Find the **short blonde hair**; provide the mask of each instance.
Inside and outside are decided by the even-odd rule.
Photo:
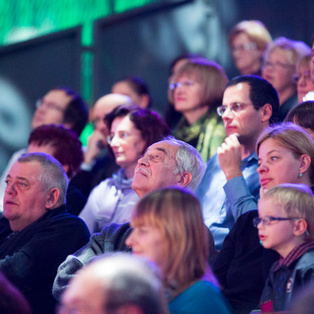
[[[153,226],[160,230],[165,244],[165,257],[166,265],[163,274],[165,285],[175,290],[181,289],[196,280],[198,280],[204,275],[206,270],[209,251],[208,238],[208,232],[207,228],[204,224],[200,203],[192,193],[185,189],[177,187],[170,187],[154,191],[148,194],[138,202],[132,213],[131,219],[131,223],[134,227],[146,224]]]
[[[303,56],[311,53],[311,48],[304,43],[305,42],[292,40],[285,37],[279,37],[269,44],[268,48],[265,53],[264,58],[264,60],[267,60],[270,54],[276,50],[279,50],[284,51],[290,64],[296,66],[299,61]]]
[[[303,184],[293,184],[285,183],[272,188],[266,192],[262,199],[262,200],[269,199],[275,203],[281,206],[286,213],[288,217],[292,217],[301,218],[305,219],[307,223],[307,230],[309,234],[306,238],[308,240],[314,239],[314,196],[312,190],[307,186]]]
[[[313,185],[314,181],[314,144],[312,139],[307,132],[297,125],[289,122],[286,123],[269,127],[263,131],[257,141],[256,150],[258,155],[260,147],[263,142],[270,138],[276,141],[278,145],[287,149],[291,151],[295,158],[299,158],[301,155],[305,154],[309,156],[311,160],[311,164],[308,170],[310,180]]]
[[[215,111],[217,107],[221,105],[222,100],[224,91],[226,86],[228,82],[228,78],[224,70],[220,65],[213,61],[210,61],[204,58],[198,58],[190,60],[179,69],[172,79],[176,82],[181,76],[185,75],[190,76],[202,85],[201,105],[208,106],[211,110]],[[173,103],[173,97],[174,89],[171,92],[171,99]]]
[[[244,20],[235,25],[230,32],[228,38],[230,47],[231,46],[234,39],[237,35],[241,33],[245,33],[248,37],[250,41],[255,43],[257,47],[257,49],[265,51],[268,45],[271,41],[272,39],[270,34],[265,26],[261,21],[255,20]]]

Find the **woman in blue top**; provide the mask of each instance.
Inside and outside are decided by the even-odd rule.
[[[138,202],[131,215],[131,224],[134,229],[126,241],[126,245],[131,246],[133,254],[144,256],[156,263],[160,268],[169,301],[169,309],[171,314],[178,313],[221,313],[229,313],[228,307],[217,286],[217,282],[211,271],[207,262],[209,249],[208,240],[208,230],[204,224],[200,205],[195,196],[190,192],[182,188],[172,187],[154,191],[148,194]]]

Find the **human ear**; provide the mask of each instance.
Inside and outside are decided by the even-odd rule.
[[[60,193],[59,189],[55,188],[53,188],[49,190],[47,197],[45,208],[48,209],[54,209],[58,203],[60,195]]]
[[[268,103],[266,104],[262,107],[261,108],[262,117],[261,118],[262,120],[260,121],[264,122],[268,122],[272,115],[272,106]]]
[[[306,234],[307,228],[307,223],[305,219],[301,218],[296,221],[295,220],[294,231],[294,235],[297,236],[301,236]]]
[[[299,159],[300,161],[299,174],[302,174],[306,172],[310,166],[311,164],[311,159],[309,155],[305,154],[301,155]]]
[[[188,172],[185,172],[181,175],[180,176],[179,181],[177,183],[182,186],[185,187],[192,181],[192,174]]]

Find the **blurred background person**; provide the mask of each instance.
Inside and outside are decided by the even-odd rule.
[[[108,153],[107,142],[107,138],[109,134],[109,131],[105,122],[104,121],[105,116],[115,108],[120,105],[130,106],[133,105],[133,101],[129,96],[118,94],[108,94],[98,99],[91,111],[91,121],[93,121],[94,126],[94,130],[88,139],[87,148],[84,153],[84,161],[81,166],[81,171],[72,180],[71,184],[76,186],[80,190],[88,197],[92,189],[102,181],[111,176],[118,168],[113,159]]]
[[[314,84],[311,79],[311,69],[310,71],[311,55],[309,54],[304,56],[300,59],[300,60],[297,66],[297,72],[293,77],[297,85],[298,103],[302,102],[306,94],[312,91],[314,92]]]
[[[299,126],[309,134],[314,141],[314,101],[305,101],[295,106],[291,109],[286,117],[285,122],[291,122],[298,125]]]
[[[278,118],[279,122],[282,122],[291,108],[298,103],[297,90],[297,85],[293,78],[297,70],[296,68],[297,64],[302,57],[310,53],[310,48],[305,43],[288,39],[284,37],[281,37],[274,40],[268,47],[267,51],[265,52],[264,63],[262,71],[262,77],[271,83],[277,91],[280,103],[279,113]]]
[[[236,67],[241,75],[254,74],[260,76],[263,63],[263,57],[264,53],[272,39],[270,34],[265,26],[261,21],[255,20],[246,20],[240,22],[233,27],[228,36],[229,44]]]
[[[111,92],[113,93],[125,95],[130,97],[134,104],[144,109],[152,107],[152,101],[148,86],[144,80],[137,76],[128,76],[118,80],[113,84]]]
[[[146,259],[127,254],[117,253],[119,254],[109,254],[98,257],[90,264],[78,272],[62,296],[62,304],[57,314],[84,313],[112,314],[114,313],[127,314],[164,314],[168,313],[160,272],[155,264]]]
[[[217,282],[207,262],[209,249],[208,238],[208,230],[204,224],[200,204],[194,195],[184,188],[169,187],[154,191],[143,197],[138,203],[132,212],[131,223],[133,230],[126,241],[126,245],[131,247],[133,254],[146,257],[157,264],[160,269],[168,298],[170,313],[230,313],[224,299],[217,286]]]
[[[138,159],[143,155],[147,147],[169,135],[170,131],[168,127],[159,115],[148,109],[143,109],[136,107],[119,106],[106,116],[105,120],[107,127],[110,132],[108,138],[108,143],[115,159],[116,164],[120,166],[118,172],[111,177],[103,181],[93,189],[84,208],[79,217],[83,219],[88,227],[91,233],[100,232],[104,226],[114,223],[124,223],[130,220],[131,212],[135,204],[138,200],[138,197],[131,187],[133,180],[135,167],[137,166]]]
[[[173,102],[175,110],[179,112],[183,115],[179,122],[175,128],[173,133],[176,138],[184,141],[195,147],[200,153],[205,162],[216,153],[217,149],[224,140],[226,134],[222,119],[218,115],[216,110],[221,104],[224,90],[228,81],[227,75],[221,66],[214,62],[203,58],[199,58],[191,60],[178,69],[177,73],[173,77],[169,86],[171,90],[171,99]]]

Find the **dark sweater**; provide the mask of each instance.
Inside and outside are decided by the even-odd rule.
[[[55,313],[56,302],[52,296],[51,289],[57,269],[61,262],[70,254],[74,252],[88,242],[89,236],[89,232],[84,222],[79,218],[68,213],[64,205],[55,209],[47,211],[43,216],[36,221],[19,232],[13,232],[10,228],[8,220],[3,216],[0,220],[0,269],[3,273],[25,296],[33,309],[33,313]]]

